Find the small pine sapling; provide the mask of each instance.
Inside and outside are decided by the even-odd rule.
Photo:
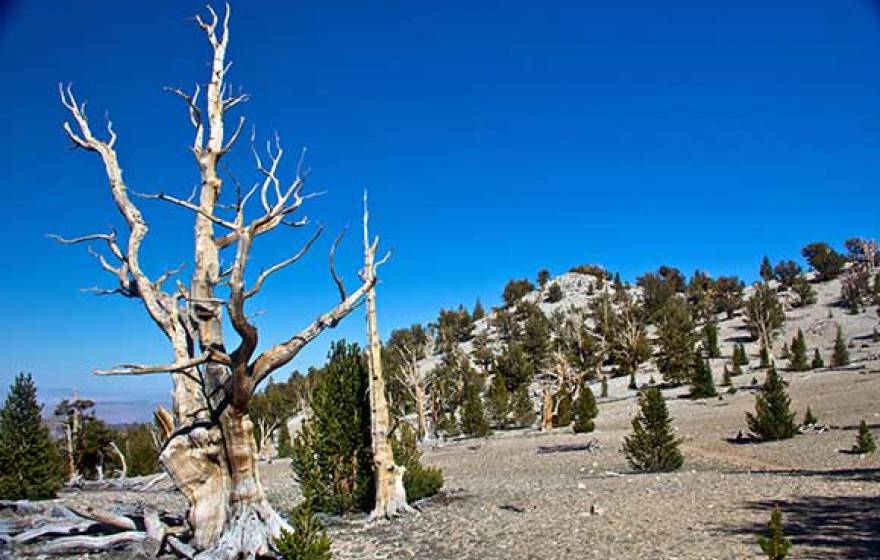
[[[291,511],[290,521],[293,531],[282,529],[281,534],[275,541],[275,545],[281,557],[287,560],[331,560],[330,548],[332,543],[315,515],[309,501],[305,500]]]
[[[788,555],[791,545],[791,539],[784,537],[782,522],[782,513],[777,507],[771,514],[771,518],[768,524],[769,535],[766,537],[759,537],[759,544],[762,550],[767,556],[768,560],[784,560]]]
[[[608,396],[608,383],[607,376],[603,375],[601,379],[600,397],[603,398],[607,398]]]
[[[683,457],[678,447],[682,441],[675,436],[670,417],[662,394],[658,388],[650,388],[639,395],[639,412],[632,422],[633,432],[624,439],[623,452],[633,469],[642,472],[669,472],[678,470],[683,465]]]
[[[751,432],[763,441],[774,441],[792,438],[797,432],[797,428],[794,422],[795,413],[790,410],[790,399],[785,388],[785,384],[774,368],[769,368],[762,392],[756,396],[755,413],[746,413],[748,425]]]
[[[818,424],[818,419],[814,414],[809,406],[808,406],[805,413],[803,423],[802,421],[802,426],[813,426]]]
[[[833,351],[832,358],[832,367],[840,367],[848,365],[850,360],[849,354],[843,336],[842,329],[838,327]]]
[[[814,351],[813,360],[812,358],[811,367],[813,369],[817,369],[824,368],[825,364],[823,359],[817,347]]]
[[[859,427],[859,431],[855,445],[853,447],[853,452],[860,454],[873,454],[876,450],[876,443],[872,433],[869,428],[865,420],[861,420]]]
[[[575,403],[575,418],[573,426],[574,432],[581,433],[592,432],[595,428],[594,420],[598,414],[598,409],[595,398],[592,391],[588,385],[584,384],[581,388],[580,393]]]

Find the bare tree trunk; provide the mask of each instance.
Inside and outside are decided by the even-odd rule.
[[[425,401],[426,397],[423,385],[420,383],[416,385],[415,390],[416,409],[418,426],[418,437],[419,441],[423,441],[428,434]]]
[[[74,145],[101,157],[113,200],[129,231],[126,241],[119,240],[115,231],[59,240],[64,243],[106,242],[107,255],[94,252],[102,268],[117,279],[120,287],[98,293],[117,293],[139,301],[170,343],[174,362],[161,365],[127,365],[95,372],[102,375],[172,374],[172,413],[159,409],[155,415],[164,442],[159,461],[190,504],[187,516],[193,536],[188,546],[178,542],[175,547],[199,551],[198,558],[224,560],[274,555],[274,540],[287,525],[268,503],[259,478],[257,445],[248,411],[253,393],[268,376],[291,361],[302,348],[353,311],[376,283],[376,268],[385,261],[372,262],[378,242],[368,245],[371,253],[359,288],[349,295],[334,268],[333,258],[339,237],[330,250],[330,270],[341,300],[297,333],[257,354],[258,331],[246,313],[245,302],[259,292],[266,278],[302,258],[323,230],[319,228],[295,255],[262,270],[253,282],[246,286],[245,274],[254,239],[280,226],[296,228],[307,225],[307,220],[292,217],[309,195],[303,194],[304,178],[299,169],[289,186],[282,185],[278,169],[283,153],[279,138],[267,144],[268,160],[264,162],[255,146],[256,167],[263,180],[247,193],[236,191],[234,205],[219,205],[222,182],[217,169],[221,158],[233,147],[244,125],[243,116],[230,136],[225,134],[224,114],[248,98],[245,94],[234,95],[225,78],[231,66],[225,59],[229,36],[229,7],[222,18],[209,6],[210,18],[195,17],[212,48],[211,73],[204,102],[199,102],[200,85],[193,94],[171,89],[185,101],[195,136],[191,149],[197,162],[201,179],[197,195],[184,200],[163,193],[137,196],[174,204],[195,214],[194,264],[189,286],[178,280],[175,291],[167,292],[162,285],[180,269],[170,270],[153,279],[141,268],[139,251],[149,229],[125,182],[115,147],[117,135],[108,121],[106,141],[94,135],[83,104],[78,103],[69,87],[60,89],[61,101],[74,120],[63,128]],[[237,347],[228,352],[222,332],[225,312],[238,340]],[[246,205],[254,194],[265,212],[251,220],[246,219]],[[220,252],[225,249],[228,267],[221,271]],[[387,433],[387,405],[384,428]]]
[[[551,389],[549,387],[545,387],[543,393],[542,421],[541,428],[541,432],[548,432],[552,430],[553,424],[553,398]]]
[[[386,401],[384,377],[382,373],[381,348],[377,324],[375,287],[371,287],[366,295],[369,371],[370,375],[369,390],[371,409],[371,434],[376,486],[375,506],[369,517],[369,521],[386,518],[413,511],[407,502],[403,479],[405,468],[395,464],[391,445],[389,440],[390,424],[388,405]],[[371,275],[374,268],[375,253],[378,245],[378,239],[371,241],[368,230],[368,221],[367,198],[364,194],[364,256],[365,260],[364,273],[366,282],[373,284]]]

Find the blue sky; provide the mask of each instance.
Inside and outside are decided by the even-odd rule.
[[[280,3],[238,2],[233,6],[230,79],[253,96],[242,112],[263,136],[278,130],[290,154],[307,145],[312,189],[329,191],[306,210],[332,232],[301,263],[272,278],[254,305],[264,343],[287,337],[335,301],[325,256],[334,231],[359,222],[361,190],[369,186],[375,230],[396,253],[382,272],[379,325],[384,330],[434,318],[439,307],[497,301],[508,278],[530,276],[543,266],[558,274],[579,263],[598,262],[630,279],[661,264],[754,278],[760,257],[796,258],[804,243],[822,239],[838,244],[851,235],[877,236],[880,193],[880,11],[868,1],[622,2],[320,2],[312,0]],[[97,124],[108,111],[120,136],[118,150],[131,189],[188,195],[198,175],[187,147],[192,138],[183,106],[161,88],[205,82],[209,47],[190,17],[201,9],[201,2],[79,2],[73,11],[39,0],[3,4],[0,41],[3,204],[0,209],[6,270],[0,277],[1,387],[19,370],[32,371],[45,395],[61,395],[73,388],[113,403],[156,402],[166,395],[171,382],[163,375],[140,379],[95,378],[90,369],[125,362],[165,362],[169,356],[161,338],[136,302],[80,294],[78,288],[111,284],[84,250],[57,246],[43,236],[50,231],[70,235],[102,230],[118,221],[96,156],[71,150],[59,126],[66,117],[57,97],[57,82],[71,81]],[[152,273],[190,259],[192,219],[181,210],[143,203],[152,228],[143,253]],[[293,365],[302,368],[321,362],[332,338],[363,339],[363,316],[358,313],[304,351]],[[253,269],[298,249],[304,231],[268,237],[256,250]],[[351,286],[360,260],[358,235],[351,235],[338,261]],[[245,143],[228,163],[242,181],[255,177]]]

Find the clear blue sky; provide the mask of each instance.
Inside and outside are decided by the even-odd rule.
[[[347,224],[358,226],[362,187],[370,187],[375,229],[396,253],[381,275],[380,322],[382,330],[434,318],[438,309],[480,299],[493,306],[507,278],[533,275],[543,266],[558,274],[579,263],[598,262],[630,279],[661,264],[754,278],[760,257],[797,258],[801,245],[820,238],[838,244],[851,235],[877,236],[880,184],[880,11],[869,1],[620,2],[310,2],[237,2],[233,7],[230,79],[253,95],[243,112],[262,135],[278,130],[291,154],[308,145],[313,189],[329,190],[307,213],[333,232]],[[17,370],[32,371],[47,398],[76,388],[116,403],[164,398],[171,383],[166,377],[97,379],[90,369],[126,361],[167,362],[167,347],[140,307],[132,301],[83,295],[78,288],[112,284],[83,249],[56,246],[43,235],[94,232],[118,222],[97,157],[70,149],[59,125],[66,118],[55,92],[58,81],[71,81],[98,124],[107,110],[115,121],[122,164],[132,189],[188,194],[198,175],[187,147],[192,137],[182,104],[160,88],[205,82],[208,47],[191,19],[200,2],[81,2],[71,5],[32,0],[3,5],[0,41],[3,206],[0,211],[5,270],[0,277],[2,299],[0,385],[5,388]],[[332,232],[302,263],[271,279],[252,309],[267,310],[258,320],[264,343],[287,337],[335,301],[325,259]],[[143,257],[152,272],[189,259],[192,220],[181,210],[144,203],[152,228]],[[304,351],[294,365],[302,368],[321,362],[333,337],[362,339],[363,317],[358,313]],[[272,236],[257,248],[253,269],[297,249],[304,233]],[[352,286],[359,263],[359,236],[351,235],[339,261]],[[244,143],[228,163],[242,180],[254,177]]]

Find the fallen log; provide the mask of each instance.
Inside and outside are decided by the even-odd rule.
[[[96,508],[90,507],[82,509],[71,506],[68,508],[79,516],[83,518],[94,520],[106,525],[127,531],[133,531],[138,528],[135,523],[131,518]]]
[[[79,554],[95,552],[105,552],[134,545],[142,545],[147,538],[147,533],[140,531],[127,531],[103,536],[75,536],[59,538],[48,542],[39,548],[39,553],[47,555],[60,555]]]

